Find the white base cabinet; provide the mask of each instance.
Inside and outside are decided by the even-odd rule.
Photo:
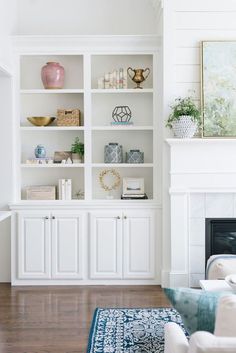
[[[120,279],[122,278],[122,213],[120,212],[107,211],[103,212],[98,211],[90,213],[90,279],[109,279],[113,278]]]
[[[21,212],[18,216],[18,278],[21,279],[83,279],[83,253],[84,213],[36,212]]]
[[[160,252],[158,244],[156,217],[158,210],[152,209],[106,209],[62,210],[52,210],[42,207],[41,210],[13,210],[12,226],[12,285],[18,285],[93,284],[158,284],[157,270],[157,261],[159,264]]]
[[[50,213],[41,212],[34,213],[26,212],[19,214],[18,223],[18,278],[23,279],[49,279],[51,275],[50,252],[51,254],[51,225],[49,221],[50,217]]]
[[[63,214],[54,212],[52,218],[52,278],[63,279],[83,279],[83,257],[84,253],[83,246],[83,241],[84,227],[83,214],[73,214],[73,212],[69,214]]]
[[[90,216],[90,227],[91,231],[90,238],[90,251],[91,255],[90,264],[90,278],[100,278],[107,279],[111,278],[128,279],[151,279],[155,277],[155,248],[154,211],[145,211],[135,210],[136,211],[113,212],[115,211],[97,212],[92,212]]]
[[[146,279],[155,277],[155,232],[154,223],[155,219],[154,212],[150,211],[139,211],[129,211],[124,213],[123,220],[123,241],[124,261],[123,274],[124,278],[129,279],[146,278]]]

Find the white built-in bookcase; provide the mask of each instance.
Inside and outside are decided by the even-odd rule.
[[[121,177],[143,177],[145,181],[145,191],[150,201],[158,201],[158,144],[158,94],[157,90],[158,80],[157,74],[158,58],[158,48],[152,45],[128,45],[127,38],[125,47],[119,46],[114,42],[111,46],[96,47],[68,45],[68,39],[60,45],[53,43],[50,47],[50,40],[45,45],[41,42],[24,45],[18,43],[16,38],[17,48],[15,55],[16,60],[15,101],[15,135],[16,139],[15,158],[15,202],[22,202],[25,198],[25,191],[26,186],[45,185],[58,185],[58,178],[72,178],[73,197],[78,190],[84,190],[84,200],[78,200],[74,202],[106,201],[106,192],[100,187],[98,175],[101,171],[108,168],[114,168],[120,173]],[[39,144],[45,145],[48,157],[53,157],[55,151],[69,151],[76,135],[85,143],[84,164],[66,165],[51,164],[43,165],[31,165],[25,163],[27,159],[34,157],[34,149]],[[142,83],[143,89],[134,89],[135,83],[128,79],[128,89],[97,89],[97,79],[105,73],[121,67],[144,68],[149,67],[151,71],[150,75],[146,81]],[[47,127],[35,127],[26,120],[27,116],[56,116],[56,111],[60,108],[70,109],[79,108],[82,114],[82,126],[76,127],[57,127],[55,123]],[[110,142],[117,142],[122,145],[124,154],[131,149],[139,149],[144,152],[144,164],[104,164],[104,146]],[[40,75],[42,66],[49,61],[57,61],[65,68],[65,83],[63,89],[55,90],[44,89]],[[132,112],[133,125],[127,126],[112,126],[112,110],[119,105],[128,105]],[[120,200],[122,189],[122,183],[120,188],[113,192],[114,200],[127,203]]]

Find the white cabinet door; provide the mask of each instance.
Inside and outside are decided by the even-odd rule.
[[[120,211],[115,212],[105,211],[103,212],[91,212],[90,215],[90,278],[111,279],[122,279],[122,215]]]
[[[18,275],[19,279],[43,279],[50,278],[50,253],[51,249],[50,244],[50,215],[47,213],[41,213],[39,212],[35,213],[25,212],[18,214]]]
[[[52,215],[52,278],[63,279],[79,279],[83,278],[83,239],[85,230],[84,229],[84,217],[83,213],[65,212],[61,213],[57,212],[53,212]]]
[[[124,212],[123,220],[124,224],[124,248],[124,278],[127,279],[131,278],[136,279],[150,279],[155,277],[155,238],[154,225],[155,213],[151,211],[144,211],[136,210],[134,211],[130,211]]]

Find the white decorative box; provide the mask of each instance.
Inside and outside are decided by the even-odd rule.
[[[55,200],[56,198],[56,186],[30,186],[26,188],[26,199],[29,200]]]

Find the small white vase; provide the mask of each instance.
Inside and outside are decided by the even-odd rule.
[[[186,116],[181,116],[178,121],[173,122],[172,126],[174,134],[175,137],[180,138],[192,138],[194,135],[197,129],[197,123],[191,119],[191,116],[184,115]]]
[[[80,154],[76,153],[72,153],[72,160],[74,164],[82,163],[82,160]]]

